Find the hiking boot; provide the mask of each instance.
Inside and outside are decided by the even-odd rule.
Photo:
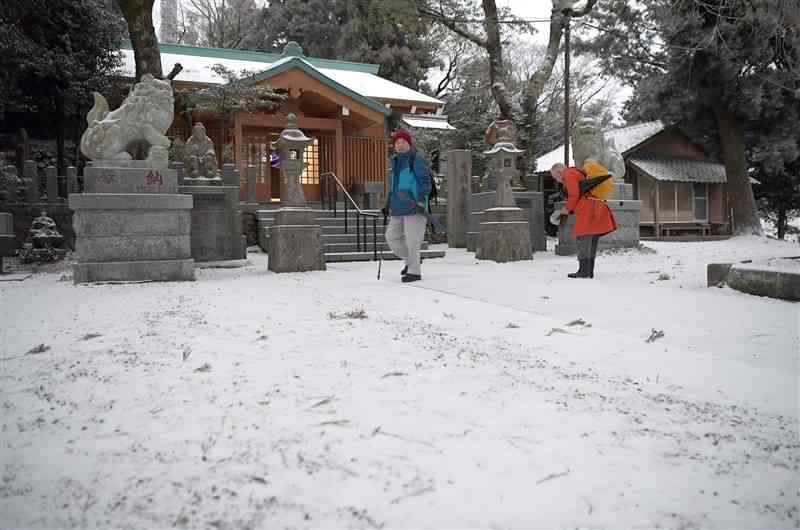
[[[413,282],[421,280],[421,275],[413,274],[405,274],[407,275],[403,276],[401,282],[406,283]]]
[[[408,271],[408,266],[404,266],[404,267],[401,271],[401,277],[406,275]]]
[[[570,278],[590,278],[589,266],[590,268],[590,259],[587,258],[579,260],[579,268],[577,272],[566,275]]]
[[[589,259],[588,272],[588,278],[594,278],[595,260],[596,258],[593,257]]]

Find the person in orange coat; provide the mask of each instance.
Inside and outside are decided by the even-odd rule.
[[[605,201],[596,198],[588,193],[580,196],[580,182],[586,178],[585,174],[576,168],[557,163],[551,169],[551,174],[555,180],[565,186],[568,196],[565,207],[561,211],[562,215],[575,214],[576,218],[574,233],[577,243],[577,252],[579,264],[578,272],[567,275],[571,278],[593,278],[598,244],[600,237],[616,230],[617,224],[611,211]]]

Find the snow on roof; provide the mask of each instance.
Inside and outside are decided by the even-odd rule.
[[[628,161],[635,167],[651,177],[659,181],[668,181],[698,183],[727,183],[725,168],[722,164],[715,162],[657,155],[643,155],[631,156]]]
[[[424,129],[455,130],[455,128],[447,122],[447,116],[443,115],[412,115],[406,114],[402,116],[402,121],[412,128]]]
[[[290,58],[278,55],[258,52],[237,50],[222,50],[176,45],[161,45],[162,70],[166,73],[170,72],[175,64],[180,63],[183,69],[175,80],[182,82],[204,84],[220,84],[225,81],[211,70],[211,65],[220,64],[238,73],[244,70],[255,73],[271,68]],[[444,102],[375,75],[378,67],[374,65],[302,57],[311,67],[349,89],[370,99],[383,100],[396,100],[442,106]],[[133,50],[124,46],[121,50],[123,58],[122,76],[133,77],[135,73],[135,64]]]
[[[621,128],[604,131],[604,135],[606,139],[613,139],[617,149],[623,155],[628,151],[667,128],[660,120],[656,120]],[[564,148],[563,144],[555,149],[538,158],[536,162],[536,171],[547,171],[556,163],[563,163],[564,159],[563,153]],[[573,151],[570,145],[570,165],[574,165],[575,162],[572,156]]]

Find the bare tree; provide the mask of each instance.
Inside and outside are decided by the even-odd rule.
[[[254,0],[187,0],[184,20],[188,21],[193,18],[200,27],[200,44],[212,47],[225,48],[238,48],[248,33],[255,25],[257,18],[257,7]],[[186,27],[186,32],[190,31]]]
[[[489,57],[489,78],[491,92],[499,108],[501,118],[514,120],[514,110],[509,92],[503,55],[503,42],[501,36],[500,25],[508,22],[525,23],[504,12],[502,21],[495,0],[481,0],[481,7],[484,16],[480,19],[469,18],[471,2],[463,0],[416,0],[415,5],[419,14],[437,22],[463,38],[486,50]],[[526,88],[528,98],[534,101],[538,99],[551,75],[557,59],[562,35],[569,18],[583,17],[590,12],[598,0],[586,0],[584,7],[578,10],[574,9],[575,0],[552,0],[553,5],[550,21],[550,35],[544,59],[538,69],[529,77]]]

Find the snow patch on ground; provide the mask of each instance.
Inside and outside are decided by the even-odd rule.
[[[703,243],[649,242],[647,249],[600,254],[595,280],[569,280],[576,260],[538,252],[531,262],[501,264],[479,261],[463,250],[449,250],[446,259],[424,261],[422,283],[400,284],[399,262],[386,262],[379,282],[376,263],[330,264],[327,272],[279,275],[268,272],[263,254],[249,253],[250,266],[239,269],[198,269],[196,282],[74,286],[62,272],[40,273],[25,281],[0,283],[1,408],[0,509],[4,528],[184,528],[573,527],[788,528],[800,526],[800,437],[798,433],[799,305],[705,286],[706,264],[797,255],[798,246],[762,238],[746,237]]]

